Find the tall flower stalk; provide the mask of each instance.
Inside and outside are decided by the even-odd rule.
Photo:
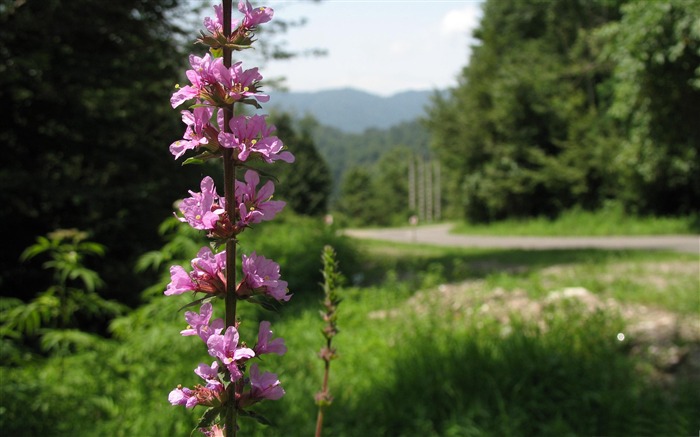
[[[268,125],[264,115],[245,116],[238,108],[241,104],[258,107],[270,98],[260,90],[261,76],[257,68],[244,69],[241,62],[233,62],[233,52],[250,48],[254,42],[253,36],[258,26],[273,19],[273,9],[266,7],[253,8],[246,0],[238,2],[239,19],[232,18],[232,0],[224,0],[222,4],[214,6],[215,15],[204,19],[205,30],[197,40],[210,49],[204,56],[189,55],[191,68],[185,73],[191,84],[178,88],[171,98],[173,108],[191,101],[190,108],[181,112],[186,128],[183,138],[170,144],[170,151],[176,159],[193,152],[184,163],[199,163],[214,159],[223,161],[224,187],[222,196],[218,193],[211,176],[203,177],[199,192],[190,191],[191,196],[180,203],[180,220],[199,230],[206,231],[212,244],[201,249],[192,261],[190,272],[181,266],[171,266],[171,280],[165,292],[166,296],[192,292],[204,294],[189,305],[201,304],[199,312],[186,311],[185,316],[188,325],[180,335],[200,337],[214,361],[210,364],[202,363],[193,371],[204,381],[191,389],[177,386],[168,397],[171,404],[192,408],[199,405],[208,407],[197,426],[207,436],[236,436],[238,417],[247,416],[268,424],[266,420],[249,408],[264,399],[277,400],[285,393],[275,373],[260,371],[257,363],[248,364],[265,353],[283,354],[287,351],[282,338],[273,339],[269,321],[260,322],[257,344],[251,349],[238,333],[237,301],[265,304],[266,299],[282,302],[289,300],[287,283],[280,278],[279,265],[255,252],[242,255],[242,277],[237,279],[237,235],[257,223],[272,219],[284,206],[284,202],[271,200],[275,185],[270,180],[259,187],[260,175],[252,169],[247,170],[242,181],[237,180],[238,170],[255,160],[271,164],[277,161],[294,162],[294,157],[274,134],[275,126]],[[213,319],[214,302],[224,300],[224,319]]]
[[[322,333],[325,339],[325,344],[319,352],[319,356],[324,363],[324,371],[321,391],[316,394],[315,399],[318,408],[315,437],[321,437],[323,428],[324,412],[327,407],[331,405],[333,398],[329,390],[330,362],[337,357],[336,349],[332,345],[333,338],[338,334],[337,321],[337,310],[341,301],[337,289],[341,286],[343,278],[338,269],[338,264],[335,251],[331,246],[325,245],[322,254],[323,268],[322,272],[324,280],[323,284],[324,296],[322,303],[323,309],[320,314],[324,322]]]

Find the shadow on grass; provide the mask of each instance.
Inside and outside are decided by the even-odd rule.
[[[574,310],[545,314],[546,330],[533,324],[513,323],[508,334],[504,335],[503,326],[494,321],[466,321],[467,328],[457,328],[441,319],[411,321],[406,325],[412,326],[398,343],[396,355],[388,368],[367,375],[377,380],[372,392],[359,394],[355,405],[333,410],[328,419],[330,436],[458,436],[547,435],[556,436],[579,435],[689,435],[698,430],[700,397],[697,386],[680,381],[670,387],[662,388],[645,376],[640,363],[614,338],[620,327],[621,320],[601,313],[584,316]]]
[[[378,243],[365,241],[362,246],[366,254],[365,277],[363,278],[366,284],[379,284],[386,280],[387,272],[393,272],[400,280],[413,281],[425,279],[426,274],[441,276],[443,281],[450,282],[484,278],[495,273],[506,273],[514,275],[523,275],[554,265],[582,263],[595,264],[634,259],[655,259],[666,256],[677,256],[671,253],[628,250],[574,249],[532,250],[515,249],[511,250],[497,249],[463,249],[428,246]]]

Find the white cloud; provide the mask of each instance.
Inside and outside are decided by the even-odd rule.
[[[481,4],[477,3],[471,3],[462,9],[455,9],[448,12],[443,16],[441,23],[440,31],[443,36],[465,35],[470,36],[473,29],[477,27],[482,13]]]

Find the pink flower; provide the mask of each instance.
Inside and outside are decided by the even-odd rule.
[[[258,341],[254,348],[256,355],[261,355],[269,353],[274,353],[280,355],[280,356],[286,353],[287,349],[284,343],[284,339],[280,338],[270,341],[273,333],[270,329],[270,322],[266,321],[262,321],[259,326]]]
[[[218,377],[218,363],[214,362],[211,367],[205,364],[200,364],[194,372],[206,381],[206,386],[198,385],[191,389],[185,387],[179,386],[171,391],[168,397],[169,401],[172,405],[184,405],[188,408],[192,408],[198,405],[211,406],[216,406],[221,405],[225,389],[223,384]]]
[[[202,58],[190,54],[190,62],[192,69],[186,71],[186,75],[191,84],[180,88],[173,94],[170,101],[173,109],[188,100],[196,98],[212,106],[228,105],[241,100],[253,99],[263,103],[269,101],[269,96],[257,91],[258,82],[263,79],[256,68],[243,70],[239,61],[229,68],[224,67],[223,58],[212,58],[208,53]]]
[[[213,113],[213,108],[204,106],[194,108],[193,112],[185,110],[181,112],[182,116],[182,120],[187,126],[182,140],[175,141],[170,145],[169,149],[176,159],[182,156],[188,150],[195,150],[202,146],[209,144],[209,137],[213,132],[210,124],[210,120]]]
[[[224,431],[225,427],[219,427],[219,425],[214,425],[210,428],[199,428],[199,431],[203,433],[206,437],[225,437]]]
[[[231,377],[231,381],[235,381],[244,376],[238,367],[238,365],[255,356],[255,352],[251,348],[238,347],[239,335],[235,327],[229,326],[226,330],[224,335],[218,334],[211,335],[207,341],[208,351],[210,355],[218,359],[226,366],[230,373]]]
[[[219,334],[224,329],[224,321],[219,318],[209,323],[213,310],[211,302],[207,302],[201,306],[200,313],[197,313],[189,311],[185,313],[185,318],[188,323],[188,328],[179,332],[183,336],[188,336],[199,335],[202,340],[206,343],[209,337],[213,334]]]
[[[294,157],[289,151],[283,151],[284,146],[281,140],[277,137],[271,135],[275,128],[273,125],[268,126],[265,117],[260,115],[246,116],[240,116],[232,117],[229,124],[232,133],[227,133],[221,132],[218,137],[219,142],[222,147],[237,149],[237,158],[241,161],[246,161],[252,153],[268,163],[271,163],[278,160],[282,160],[290,163],[294,161]]]
[[[197,405],[196,397],[194,395],[194,391],[188,388],[179,386],[177,388],[173,389],[170,393],[168,397],[169,402],[173,405],[185,405],[189,408],[192,408]]]
[[[236,181],[236,196],[239,206],[240,221],[237,226],[242,227],[263,221],[273,219],[277,213],[283,209],[286,203],[283,201],[274,201],[270,200],[274,192],[274,185],[272,181],[268,181],[260,190],[256,190],[260,180],[258,173],[252,170],[248,170],[245,175],[245,183],[240,181]]]
[[[280,399],[285,393],[276,374],[268,372],[260,375],[257,363],[251,365],[250,374],[251,390],[250,395],[252,399],[257,400],[267,399],[274,400]]]
[[[204,26],[210,33],[215,34],[223,33],[223,7],[224,6],[220,5],[213,6],[215,13],[215,17],[204,17]]]
[[[185,199],[180,202],[179,208],[184,217],[179,218],[180,221],[189,223],[194,229],[201,230],[215,230],[217,222],[225,212],[225,206],[224,199],[217,194],[213,179],[207,176],[202,179],[200,186],[201,192],[197,193],[189,191],[191,197]]]
[[[219,393],[223,392],[225,388],[218,375],[219,369],[219,363],[215,360],[210,367],[202,362],[195,370],[196,374],[206,381],[206,388],[215,392]]]
[[[240,26],[247,30],[251,30],[258,25],[268,22],[272,19],[274,12],[272,8],[266,7],[259,7],[253,8],[248,1],[239,1],[238,10],[245,15],[241,24],[237,19],[232,19],[231,27],[233,31]],[[221,5],[214,5],[215,17],[204,17],[204,26],[211,34],[216,35],[223,33],[223,9]]]
[[[196,258],[192,260],[191,264],[193,268],[192,272],[188,273],[180,266],[174,266],[170,267],[171,279],[164,294],[167,295],[173,295],[182,294],[190,291],[207,293],[212,294],[225,294],[226,290],[226,284],[225,269],[226,265],[225,251],[214,254],[209,247],[203,247],[198,253]]]
[[[240,0],[238,4],[238,10],[245,15],[242,24],[242,28],[251,29],[259,24],[267,22],[272,19],[274,12],[272,8],[266,7],[262,7],[252,8],[251,4],[246,0]]]
[[[178,295],[196,289],[196,284],[192,280],[188,273],[184,269],[184,268],[178,265],[175,265],[170,267],[171,282],[169,283],[165,292],[163,293],[166,295]]]
[[[227,102],[234,102],[246,98],[253,98],[262,103],[269,101],[269,95],[257,92],[257,83],[264,78],[260,74],[257,67],[243,71],[240,61],[232,65],[227,76],[222,81],[227,92],[227,96],[230,98]]]
[[[214,361],[211,366],[201,363],[199,365],[195,370],[196,374],[209,383],[210,381],[220,382],[218,375],[218,362]]]
[[[207,53],[204,57],[201,58],[191,54],[189,58],[192,69],[186,71],[186,77],[190,80],[191,85],[180,87],[172,96],[170,100],[173,109],[188,100],[195,98],[199,98],[205,101],[207,86],[215,85],[216,81],[215,69],[223,67],[223,59],[220,58],[212,60],[211,56]]]
[[[270,296],[279,301],[288,301],[291,297],[287,292],[287,282],[280,279],[280,268],[277,263],[262,256],[257,256],[254,251],[250,256],[242,255],[242,269],[244,278],[237,288],[237,293],[241,296],[249,296],[254,293],[265,294]]]

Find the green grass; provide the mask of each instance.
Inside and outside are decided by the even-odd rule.
[[[555,219],[541,217],[524,220],[517,220],[513,219],[484,224],[459,223],[453,230],[454,233],[477,235],[540,236],[576,236],[653,235],[694,234],[700,233],[700,216],[670,217],[639,217],[626,214],[620,207],[608,207],[608,208],[593,212],[574,209],[563,213]]]
[[[602,299],[612,298],[626,305],[639,304],[692,317],[700,312],[697,256],[669,252],[578,250],[482,250],[361,242],[358,251],[364,268],[352,272],[357,284],[343,289],[338,321],[340,333],[334,340],[340,359],[333,361],[330,382],[335,401],[327,410],[324,435],[341,437],[368,436],[631,435],[689,435],[700,429],[700,387],[697,379],[679,373],[672,382],[664,382],[666,373],[639,351],[645,344],[616,340],[617,333],[629,331],[617,311],[587,311],[573,303],[546,305],[535,320],[515,310],[505,322],[499,314],[479,311],[496,291],[507,297],[520,293],[537,302],[564,287],[584,287]],[[128,436],[189,435],[203,409],[188,410],[168,404],[167,393],[178,384],[191,387],[199,381],[192,371],[201,362],[212,361],[197,338],[178,336],[184,325],[179,309],[190,297],[157,297],[114,325],[114,337],[97,350],[77,351],[74,355],[3,370],[0,412],[0,427],[14,435]],[[316,410],[312,396],[321,388],[323,362],[316,356],[323,343],[319,305],[311,292],[300,293],[277,313],[263,313],[256,307],[240,304],[241,338],[254,338],[257,319],[271,320],[275,335],[284,337],[290,352],[284,357],[265,356],[260,370],[278,372],[287,393],[280,401],[262,403],[257,410],[276,424],[270,428],[242,420],[240,436],[313,436]],[[281,246],[305,244],[290,237],[276,239],[279,253],[293,253],[292,262],[314,264],[301,256],[314,258],[320,270],[320,253],[293,252]],[[459,296],[446,296],[437,284],[460,281],[464,286]],[[683,348],[698,347],[697,342],[676,345]]]
[[[657,384],[646,358],[630,353],[629,344],[615,340],[617,333],[626,331],[624,321],[614,312],[587,312],[574,305],[547,306],[541,318],[546,326],[515,316],[507,331],[501,321],[487,315],[472,318],[466,308],[458,311],[443,306],[433,286],[447,280],[473,281],[480,284],[470,303],[478,309],[484,296],[500,288],[509,294],[524,289],[533,299],[544,298],[550,291],[571,286],[584,286],[597,295],[616,298],[625,303],[643,303],[688,313],[698,312],[698,297],[693,286],[697,276],[696,260],[692,256],[674,253],[623,251],[495,251],[439,248],[430,246],[400,246],[363,241],[364,258],[378,271],[389,272],[374,286],[346,288],[339,318],[341,333],[335,340],[341,358],[333,363],[331,385],[335,401],[326,414],[326,435],[341,436],[620,435],[679,435],[691,433],[698,425],[697,406],[700,399],[697,383],[681,383],[669,389]],[[290,354],[281,361],[288,394],[283,401],[265,405],[266,414],[276,420],[277,429],[245,425],[248,436],[311,435],[315,411],[312,396],[320,388],[322,363],[314,355],[320,344],[318,310],[307,306],[293,317],[282,316],[277,322],[278,333],[289,340]],[[642,273],[654,266],[678,266],[685,274],[671,268],[655,270],[656,283],[666,282],[667,299],[658,299],[660,289],[646,281]],[[638,279],[635,287],[630,287],[631,276]]]

